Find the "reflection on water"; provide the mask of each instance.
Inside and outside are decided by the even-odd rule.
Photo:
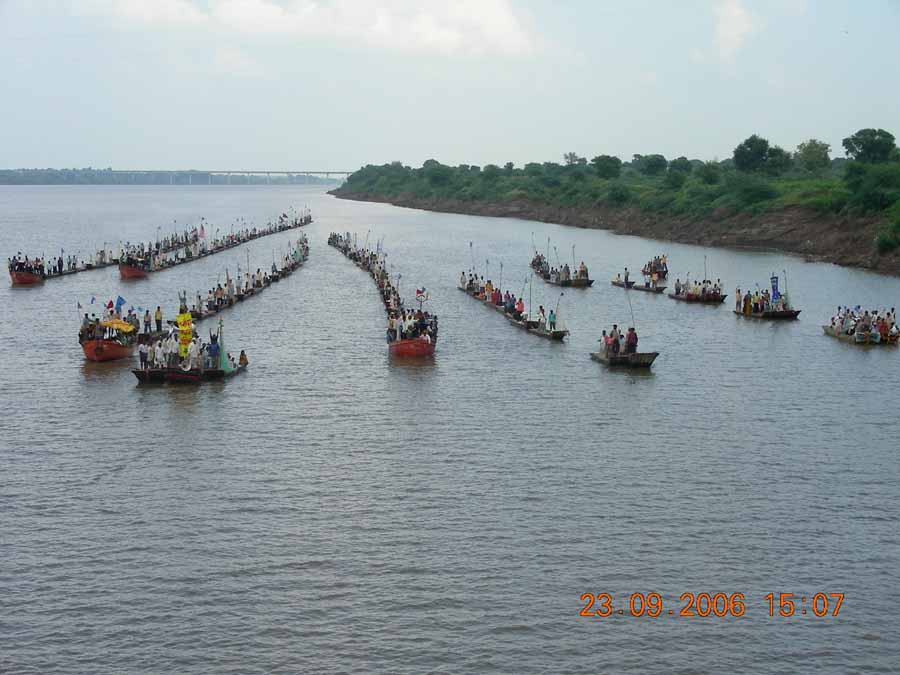
[[[679,245],[556,225],[439,214],[333,199],[317,191],[293,187],[116,187],[0,188],[0,249],[13,251],[88,250],[106,241],[147,239],[160,223],[207,221],[224,225],[241,216],[260,224],[292,205],[312,206],[311,259],[302,270],[224,315],[229,351],[248,350],[249,372],[229,381],[198,386],[138,386],[128,363],[85,364],[75,337],[82,305],[122,295],[129,305],[175,309],[178,291],[204,291],[229,268],[264,266],[290,238],[287,232],[126,285],[113,268],[84,273],[20,293],[0,286],[7,321],[0,323],[0,355],[10,382],[0,389],[0,541],[0,583],[7,629],[0,631],[0,671],[159,672],[670,672],[688,667],[698,672],[889,672],[900,660],[900,637],[890,591],[900,583],[896,404],[890,389],[899,371],[897,349],[855,347],[823,336],[820,326],[839,304],[896,306],[899,280],[783,256]],[[527,334],[456,290],[460,271],[475,265],[519,284],[529,273],[532,233],[585,260],[597,282],[590,290],[566,292],[559,304],[571,337],[559,345]],[[800,320],[784,324],[742,320],[723,306],[698,306],[611,287],[610,277],[665,252],[673,279],[703,269],[704,258],[729,289],[765,282],[772,270],[788,270]],[[394,361],[387,354],[383,308],[371,280],[325,243],[329,232],[348,229],[382,240],[410,302],[416,285],[427,285],[442,330],[436,356],[425,362]],[[624,607],[629,593],[652,591],[676,606],[681,592],[745,592],[748,614],[741,619],[581,619],[579,599],[584,592],[608,592]],[[651,372],[609,369],[589,359],[602,330],[631,322],[632,311],[644,351],[661,352]],[[837,618],[768,618],[766,593],[845,592],[845,608]],[[534,279],[532,304],[555,305],[560,290]]]

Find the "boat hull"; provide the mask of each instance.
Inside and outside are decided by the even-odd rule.
[[[590,355],[591,359],[610,367],[639,368],[650,368],[659,354],[658,352],[607,355],[601,352],[592,352]]]
[[[683,295],[677,295],[674,293],[669,293],[668,296],[673,299],[685,302],[700,304],[720,304],[724,302],[728,294],[716,296]]]
[[[91,339],[81,343],[82,348],[86,359],[90,361],[101,362],[123,359],[132,357],[134,352],[134,344],[123,344],[113,340]]]
[[[123,279],[143,279],[148,277],[148,271],[144,269],[123,263],[119,263],[119,267],[120,277]]]
[[[614,286],[631,290],[646,292],[656,294],[661,294],[666,290],[667,286],[662,286],[652,287],[648,282],[644,284],[637,284],[632,281],[626,282],[613,280],[610,282]]]
[[[802,310],[771,310],[762,312],[746,314],[737,310],[733,310],[734,314],[748,318],[770,320],[792,320],[797,319]]]
[[[857,334],[848,335],[841,333],[837,333],[831,325],[823,325],[822,327],[825,335],[832,337],[841,341],[862,346],[898,346],[898,336],[882,338],[877,341],[872,340],[868,335],[863,339],[858,339]]]
[[[25,271],[21,271],[9,270],[12,285],[21,286],[30,285],[34,285],[42,283],[44,279],[41,275]]]
[[[389,354],[394,357],[408,358],[413,357],[425,357],[435,355],[436,344],[432,341],[428,341],[422,338],[414,338],[412,339],[402,339],[388,343]]]
[[[507,313],[503,306],[496,305],[478,295],[470,292],[465,288],[458,286],[457,288],[486,306],[493,309],[498,312],[511,323],[516,326],[523,329],[532,334],[553,341],[563,341],[565,337],[569,335],[569,330],[554,330],[540,329],[538,322],[526,321],[518,320],[513,316]]]
[[[175,384],[199,384],[204,382],[224,380],[237,375],[246,370],[246,366],[239,366],[229,373],[219,369],[193,370],[185,371],[179,368],[166,369],[163,376],[165,382]]]

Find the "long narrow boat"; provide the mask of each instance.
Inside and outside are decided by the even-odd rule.
[[[733,310],[734,314],[747,318],[770,320],[790,320],[797,319],[802,310],[768,310],[761,312],[752,312],[748,314],[737,310]]]
[[[522,321],[507,313],[502,305],[496,305],[474,293],[458,285],[459,289],[474,299],[502,314],[510,323],[534,335],[554,341],[562,341],[569,333],[568,329],[556,330],[549,330],[545,328],[541,328],[539,322],[535,321]]]
[[[727,294],[707,294],[703,295],[695,294],[683,294],[667,293],[668,297],[677,300],[685,302],[703,304],[720,304],[724,302],[727,297]]]
[[[601,352],[590,352],[591,359],[598,362],[611,367],[642,368],[650,368],[659,354],[658,352],[652,352],[625,354],[608,354]]]
[[[663,293],[667,287],[663,286],[652,287],[649,282],[643,282],[642,284],[638,284],[633,281],[624,282],[619,280],[613,279],[611,281],[611,285],[622,288],[626,288],[632,290],[658,294]]]
[[[842,341],[863,346],[867,345],[876,346],[898,346],[898,335],[881,338],[877,341],[873,341],[870,334],[846,334],[836,332],[833,326],[829,325],[822,325],[824,334]]]
[[[566,280],[553,280],[548,274],[547,276],[539,275],[549,284],[565,287],[578,288],[587,288],[593,285],[594,280],[589,278],[579,278],[573,277]]]

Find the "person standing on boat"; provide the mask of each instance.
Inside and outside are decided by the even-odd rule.
[[[556,330],[557,316],[555,310],[551,309],[547,320],[549,328],[551,332]]]
[[[514,307],[515,312],[513,316],[517,320],[521,320],[525,308],[523,300],[519,298]]]
[[[624,281],[625,285],[628,285],[629,279],[629,271],[627,267],[625,267],[624,274]]]
[[[139,354],[140,366],[140,370],[146,370],[147,368],[148,353],[149,349],[146,340],[142,339],[140,342],[138,349]]]
[[[151,331],[151,316],[148,308],[145,312],[143,319],[144,333],[148,335]]]
[[[162,314],[160,306],[157,306],[154,316],[156,328],[156,332],[161,333],[162,331]]]
[[[156,343],[154,353],[154,361],[157,368],[161,368],[165,367],[165,360],[164,339],[159,339]]]
[[[545,329],[547,323],[547,319],[545,311],[542,305],[539,306],[538,321],[540,329]]]
[[[617,324],[613,324],[610,334],[611,345],[613,354],[618,354],[620,347],[620,333]]]
[[[626,354],[632,354],[636,353],[637,349],[638,341],[638,337],[634,327],[630,327],[626,336],[625,344],[626,346]]]

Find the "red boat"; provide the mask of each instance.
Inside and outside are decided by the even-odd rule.
[[[91,361],[100,362],[129,358],[133,356],[134,348],[134,342],[124,344],[118,341],[113,340],[95,339],[89,339],[81,343],[84,352],[85,358]]]
[[[10,269],[9,271],[11,279],[13,285],[32,285],[44,282],[44,278],[39,274],[23,270],[16,270]]]
[[[124,263],[120,263],[119,266],[120,277],[123,279],[142,279],[148,277],[148,271],[144,268]]]
[[[435,342],[422,337],[417,338],[396,340],[388,344],[389,352],[391,356],[402,357],[417,357],[430,356],[434,354],[436,346]]]

